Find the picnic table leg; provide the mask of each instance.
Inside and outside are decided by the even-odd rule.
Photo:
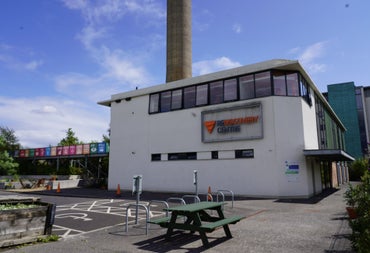
[[[207,248],[209,247],[209,244],[207,236],[205,232],[199,231],[202,242],[204,247]]]
[[[228,238],[232,238],[232,237],[228,224],[227,224],[223,226],[224,231],[226,235]],[[220,218],[223,219],[225,218],[221,207],[218,207],[217,210],[217,212]]]
[[[177,213],[176,212],[172,212],[170,222],[169,222],[167,231],[166,235],[166,239],[169,240],[171,239],[171,236],[173,232],[174,226],[173,226],[176,222],[177,217]]]
[[[198,227],[199,227],[203,224],[202,223],[199,211],[193,215],[191,215],[191,219],[193,220],[193,224]],[[209,247],[209,244],[207,236],[205,232],[204,231],[198,230],[199,233],[204,247],[207,248]]]
[[[232,236],[228,225],[227,224],[223,226],[225,233],[228,238],[232,238]]]

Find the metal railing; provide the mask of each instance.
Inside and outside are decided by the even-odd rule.
[[[126,209],[125,230],[125,232],[128,232],[128,212],[131,207],[135,207],[137,210],[140,207],[144,209],[146,213],[146,235],[148,234],[148,230],[149,212],[147,206],[143,204],[130,204]],[[136,211],[135,224],[137,224],[138,219],[138,215]]]

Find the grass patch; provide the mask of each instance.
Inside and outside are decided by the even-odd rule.
[[[20,203],[14,204],[4,203],[6,204],[0,204],[0,211],[10,210],[25,209],[39,207],[39,205],[35,204]]]

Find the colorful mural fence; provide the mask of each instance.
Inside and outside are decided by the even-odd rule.
[[[56,146],[40,148],[28,149],[22,149],[14,151],[14,157],[26,158],[31,157],[44,157],[67,156],[93,155],[105,154],[109,153],[110,148],[108,143],[104,142],[94,143],[84,144],[65,146]]]

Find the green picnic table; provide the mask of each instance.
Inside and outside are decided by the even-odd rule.
[[[206,233],[212,232],[218,228],[223,227],[225,233],[228,238],[232,237],[230,230],[228,225],[236,223],[246,217],[240,216],[236,216],[225,218],[222,207],[226,203],[222,202],[201,202],[197,203],[172,207],[171,207],[164,210],[171,212],[171,216],[148,221],[150,223],[157,224],[163,227],[167,228],[166,238],[170,240],[174,229],[186,230],[192,232],[199,232],[202,242],[205,247],[210,247]],[[214,216],[208,212],[210,210],[215,210],[218,215]]]

